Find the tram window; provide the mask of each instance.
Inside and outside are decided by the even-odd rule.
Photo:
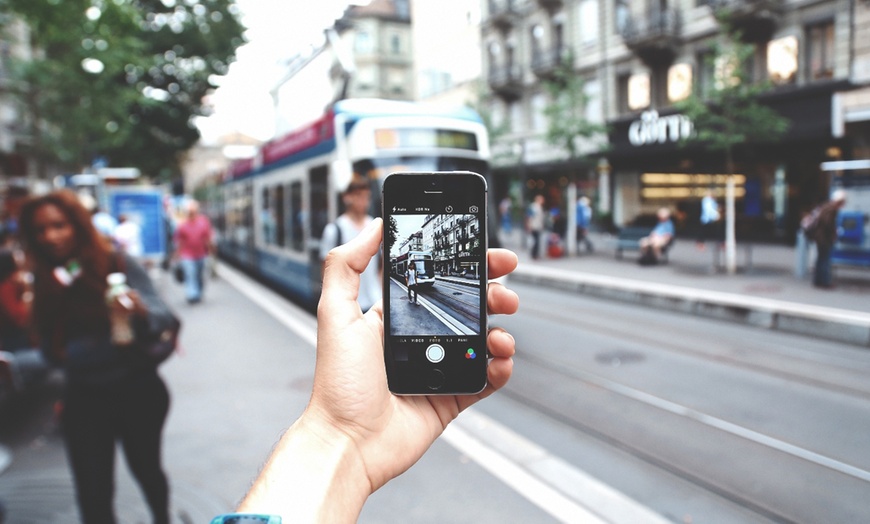
[[[320,239],[323,231],[328,222],[328,193],[327,188],[328,166],[319,166],[309,170],[310,212],[310,234],[312,238]]]
[[[283,247],[286,245],[285,236],[286,232],[285,223],[285,199],[284,188],[281,184],[274,187],[274,198],[273,202],[274,212],[275,238],[276,242],[279,247]]]
[[[276,231],[274,209],[272,205],[273,192],[271,188],[263,188],[262,195],[260,217],[264,243],[268,245],[275,245],[275,233]]]
[[[287,225],[287,229],[289,232],[289,244],[292,249],[296,251],[302,251],[304,238],[304,210],[302,206],[302,182],[294,182],[289,185],[289,211],[286,215]]]

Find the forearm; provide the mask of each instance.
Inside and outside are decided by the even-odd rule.
[[[328,523],[356,522],[371,489],[366,473],[355,448],[347,437],[332,432],[315,430],[316,425],[309,422],[303,415],[281,438],[263,469],[237,511],[281,515],[285,522],[302,523]]]

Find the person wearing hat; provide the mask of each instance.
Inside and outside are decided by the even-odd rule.
[[[374,219],[369,213],[371,202],[371,185],[367,179],[355,173],[348,187],[342,194],[342,201],[345,211],[332,222],[324,228],[320,246],[320,257],[324,263],[330,250],[355,238]],[[358,303],[364,313],[382,297],[380,258],[377,256],[372,258],[365,270],[360,276],[360,286],[358,298]]]
[[[817,256],[814,274],[814,286],[829,289],[833,287],[832,279],[833,279],[831,263],[833,247],[837,239],[837,215],[847,200],[845,190],[839,189],[833,192],[829,201],[821,206],[817,219],[817,223],[811,239],[815,241],[817,248]]]

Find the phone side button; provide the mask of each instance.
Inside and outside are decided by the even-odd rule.
[[[427,378],[427,384],[428,388],[434,391],[442,388],[445,382],[445,378],[444,373],[437,369],[433,369],[429,371]]]

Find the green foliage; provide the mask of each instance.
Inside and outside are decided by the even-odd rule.
[[[387,229],[386,233],[387,241],[387,253],[392,253],[392,250],[398,237],[398,228],[397,223],[395,217],[391,215],[387,223]]]
[[[771,89],[771,82],[753,82],[750,73],[754,46],[741,42],[739,33],[728,32],[726,41],[720,44],[709,59],[717,77],[715,84],[705,98],[695,92],[685,100],[676,104],[676,108],[692,120],[695,130],[695,135],[683,141],[700,143],[709,150],[725,152],[729,170],[733,169],[731,163],[733,148],[738,145],[752,142],[761,143],[775,141],[788,130],[789,121],[774,110],[759,101],[759,96]]]
[[[573,60],[570,54],[565,57],[560,65],[556,70],[552,79],[545,81],[543,85],[549,96],[549,103],[544,109],[544,114],[548,121],[546,140],[552,145],[563,148],[568,153],[571,160],[578,158],[577,138],[589,139],[607,132],[607,126],[589,121],[586,117],[586,107],[590,99],[585,93],[583,79],[575,73],[572,66]]]
[[[244,42],[235,0],[201,0],[197,2],[177,0],[0,0],[0,13],[17,16],[30,27],[33,60],[15,63],[12,74],[31,122],[32,148],[28,153],[42,163],[53,163],[69,170],[80,170],[98,156],[107,157],[110,165],[139,167],[145,175],[167,179],[178,175],[180,154],[195,144],[200,136],[191,119],[208,111],[202,99],[214,88],[211,77],[225,74],[234,58],[236,48]]]

